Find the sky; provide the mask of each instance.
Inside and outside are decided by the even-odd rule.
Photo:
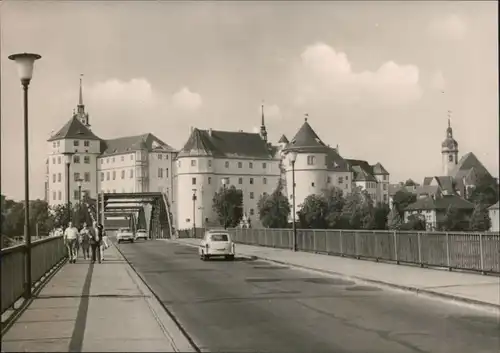
[[[24,198],[22,92],[14,63],[6,56],[19,52],[34,52],[43,56],[36,64],[29,92],[30,198],[43,198],[45,162],[49,148],[47,139],[70,119],[78,101],[79,76],[83,73],[83,96],[93,132],[103,139],[150,132],[179,150],[189,137],[190,127],[253,131],[260,125],[260,107],[263,101],[269,140],[276,143],[283,133],[291,139],[303,123],[305,112],[309,115],[308,121],[326,144],[337,146],[342,157],[367,160],[371,165],[380,162],[390,172],[391,183],[411,178],[421,183],[425,176],[442,175],[440,145],[445,137],[449,109],[455,137],[459,144],[459,156],[473,151],[494,176],[498,176],[499,145],[498,38],[497,1],[450,2],[426,1],[407,2],[387,1],[259,2],[77,1],[7,1],[0,2],[1,128],[1,193],[15,199]]]

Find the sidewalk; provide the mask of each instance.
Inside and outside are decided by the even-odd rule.
[[[345,277],[352,279],[409,291],[417,293],[480,306],[500,313],[500,278],[492,276],[459,272],[420,268],[411,266],[399,265],[352,259],[343,257],[315,254],[304,252],[295,252],[288,250],[237,244],[236,249],[236,255],[253,256],[263,259],[302,268]],[[172,241],[192,246],[198,246],[200,239],[177,239]]]
[[[65,264],[62,268],[47,284],[2,339],[2,352],[44,351],[49,352],[154,352],[194,352],[193,348],[160,304],[114,246],[105,251],[105,261],[101,264],[91,264],[80,257],[75,264]]]

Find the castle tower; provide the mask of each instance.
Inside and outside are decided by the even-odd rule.
[[[453,137],[453,131],[451,125],[451,111],[448,111],[448,127],[446,131],[446,137],[442,144],[442,148],[441,150],[442,156],[442,160],[443,176],[450,176],[455,167],[458,163],[458,143]]]
[[[82,81],[83,74],[80,74],[79,98],[79,99],[77,107],[77,111],[74,114],[82,124],[86,127],[90,129],[89,117],[88,113],[85,112],[85,106],[83,102]]]

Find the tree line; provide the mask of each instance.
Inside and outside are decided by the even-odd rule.
[[[31,235],[48,236],[51,231],[60,227],[64,228],[68,225],[69,219],[68,206],[66,203],[57,205],[51,207],[46,201],[37,199],[29,202],[29,222]],[[16,244],[16,238],[24,236],[24,227],[25,201],[20,202],[6,198],[4,195],[0,195],[1,199],[1,226],[2,248],[14,245]],[[78,207],[78,203],[70,204],[71,219],[75,225],[80,226],[83,222],[92,223],[92,218],[85,204],[92,205],[96,201],[86,197],[82,202],[82,207]]]
[[[298,208],[296,222],[298,228],[323,229],[355,229],[378,230],[426,230],[426,221],[417,215],[412,215],[405,221],[404,210],[418,199],[416,195],[404,189],[397,191],[393,198],[392,211],[387,204],[375,203],[366,190],[356,186],[350,194],[344,194],[341,189],[334,187],[324,190],[319,194],[310,194]],[[468,191],[467,199],[475,205],[471,218],[467,219],[463,211],[452,206],[448,207],[444,220],[438,223],[437,230],[456,231],[486,231],[490,229],[491,222],[487,208],[498,201],[498,186],[494,178],[482,178],[476,186]],[[258,202],[258,216],[263,226],[267,228],[287,228],[291,226],[289,221],[291,210],[290,201],[283,192],[283,184],[280,182],[275,190],[270,195],[262,195]],[[220,224],[230,228],[238,226],[243,216],[243,192],[232,185],[231,187],[218,190],[213,199],[213,209],[216,213]]]

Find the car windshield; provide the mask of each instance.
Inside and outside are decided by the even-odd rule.
[[[228,234],[222,233],[218,233],[214,234],[211,234],[211,238],[209,238],[213,241],[228,241]]]

